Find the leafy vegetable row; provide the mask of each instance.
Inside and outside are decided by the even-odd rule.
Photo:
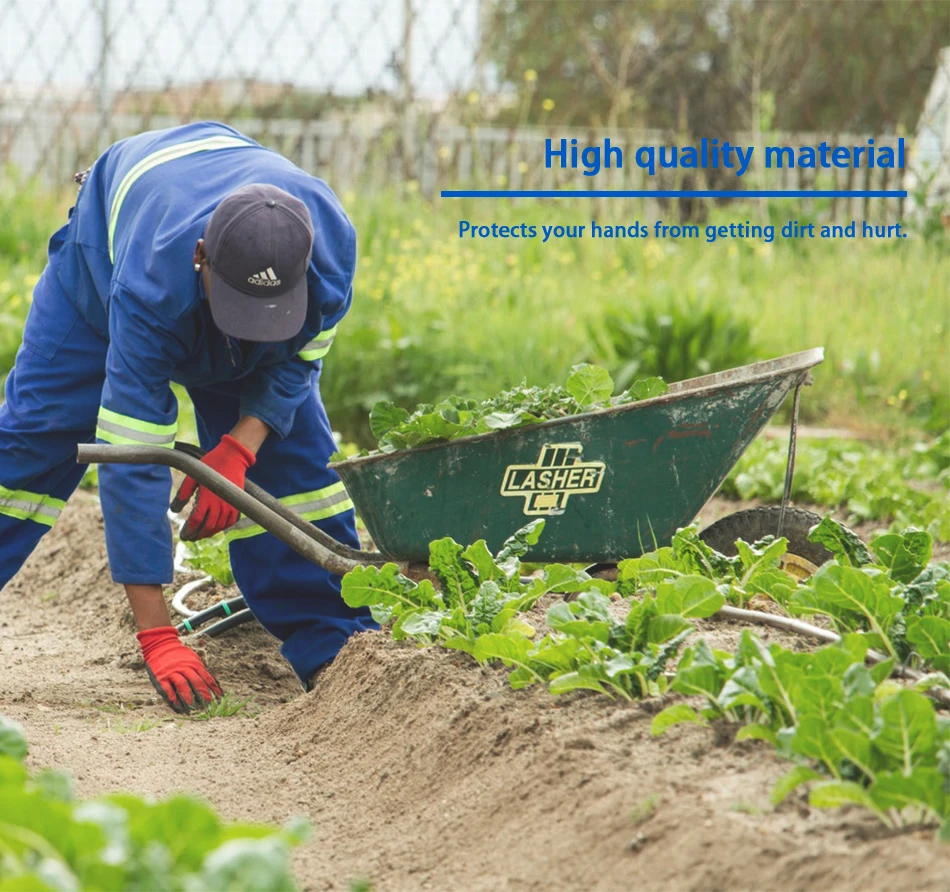
[[[928,533],[912,530],[876,539],[870,547],[828,517],[810,534],[836,556],[802,585],[780,569],[787,540],[769,538],[753,544],[737,542],[738,556],[731,558],[712,550],[691,527],[678,532],[669,546],[620,563],[615,584],[566,565],[550,565],[531,578],[521,577],[521,558],[542,534],[544,521],[535,521],[508,540],[494,556],[482,539],[466,548],[447,538],[430,543],[430,569],[440,585],[424,580],[418,584],[399,574],[396,566],[358,568],[343,578],[343,598],[351,606],[368,606],[379,623],[392,623],[392,636],[463,650],[480,662],[500,661],[511,670],[509,680],[514,689],[544,682],[553,694],[585,689],[631,699],[673,692],[706,697],[707,705],[701,713],[681,702],[660,713],[654,727],[659,732],[677,722],[717,719],[747,723],[743,736],[781,742],[780,753],[803,761],[794,777],[805,783],[825,771],[834,781],[852,783],[867,793],[882,778],[880,800],[872,809],[888,823],[899,823],[902,809],[888,803],[897,773],[907,780],[908,807],[915,817],[947,820],[950,773],[922,805],[914,796],[935,770],[950,772],[950,723],[938,721],[930,699],[885,680],[897,662],[929,672],[919,686],[950,686],[950,566],[930,562],[932,541]],[[767,597],[794,614],[823,614],[844,637],[841,643],[810,654],[791,653],[775,645],[767,649],[748,631],[736,655],[714,652],[702,641],[677,655],[695,629],[693,620],[710,617],[727,604],[742,604]],[[835,710],[847,702],[844,688],[866,698],[857,705],[864,728],[852,724],[844,730],[863,736],[872,752],[888,751],[865,762],[858,776],[837,750],[819,750],[844,720]],[[902,749],[898,766],[888,730],[896,711],[912,711],[928,730],[912,754]],[[870,792],[862,799],[855,788],[821,786],[813,797],[816,805],[850,794],[852,802],[875,803]],[[538,613],[527,615],[543,596],[569,595],[547,607],[542,635]],[[869,647],[889,656],[871,670],[864,665]]]
[[[950,542],[950,433],[945,433],[934,441],[917,443],[905,451],[886,450],[853,440],[825,440],[820,445],[799,440],[792,494],[799,501],[834,508],[841,507],[857,521],[889,521],[898,530],[912,525],[924,528],[937,540]],[[720,490],[727,496],[776,502],[781,500],[785,476],[786,444],[777,440],[759,439],[747,450]]]
[[[619,405],[663,395],[669,389],[662,379],[654,377],[638,380],[617,397],[612,397],[615,382],[604,368],[588,364],[574,366],[564,386],[528,387],[525,383],[483,401],[468,400],[453,396],[437,404],[421,404],[412,413],[387,401],[376,402],[370,414],[370,427],[383,453],[416,447],[427,443],[518,427],[591,411],[611,405]]]
[[[30,776],[23,764],[28,749],[22,727],[0,715],[0,889],[70,892],[77,890],[126,890],[139,889],[198,890],[205,892],[240,890],[286,890],[296,888],[289,867],[290,849],[307,837],[308,825],[302,821],[280,830],[260,825],[222,823],[208,806],[187,796],[176,796],[154,804],[123,793],[85,802],[75,801],[69,776],[60,772],[46,771]]]
[[[816,807],[833,807],[854,803],[870,810],[889,827],[911,822],[937,822],[941,839],[950,843],[950,718],[937,713],[930,698],[890,680],[891,660],[866,669],[868,636],[848,633],[839,644],[810,653],[794,653],[775,644],[766,647],[746,629],[734,654],[711,649],[703,639],[683,653],[670,688],[676,693],[704,696],[707,705],[700,710],[680,701],[654,716],[652,731],[656,735],[679,723],[718,720],[743,724],[735,738],[767,740],[780,755],[797,763],[773,786],[772,801],[776,805],[801,784],[811,784],[808,801]],[[947,679],[925,679],[923,688]]]

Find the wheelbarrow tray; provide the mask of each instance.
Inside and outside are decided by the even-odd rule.
[[[823,360],[822,347],[672,384],[667,393],[656,398],[518,428],[437,443],[410,450],[360,457],[333,463],[379,551],[395,560],[427,560],[429,542],[448,535],[463,544],[484,538],[493,551],[515,531],[539,516],[546,519],[545,533],[527,555],[527,560],[568,562],[620,560],[669,543],[676,530],[692,521],[790,392],[808,379],[809,370]]]

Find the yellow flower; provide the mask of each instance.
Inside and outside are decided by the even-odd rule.
[[[906,389],[901,389],[898,394],[898,400],[902,402],[907,399],[908,393]]]
[[[536,71],[533,69],[527,69],[524,73],[524,80],[527,82],[532,83],[536,81],[538,76]]]
[[[467,94],[467,101],[469,105],[475,105],[479,100],[479,95],[476,91],[472,91]]]
[[[507,184],[508,180],[507,176],[503,174],[499,174],[496,178],[496,182],[498,186],[503,186]]]
[[[406,190],[410,193],[414,193],[418,191],[419,187],[418,181],[414,179],[410,179],[406,184]]]
[[[36,274],[29,274],[24,277],[23,281],[25,285],[29,288],[33,288],[38,283],[40,276]]]
[[[441,146],[438,153],[439,157],[444,160],[449,158],[451,154],[451,149],[447,146]]]
[[[554,100],[550,98],[545,98],[542,102],[542,109],[547,112],[553,110],[555,106]]]
[[[527,172],[529,168],[527,162],[522,161],[518,163],[517,168],[519,172],[523,174]]]

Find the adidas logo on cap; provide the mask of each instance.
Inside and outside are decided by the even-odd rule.
[[[277,276],[272,268],[270,266],[265,270],[248,277],[247,281],[253,285],[269,287],[280,286],[281,280]]]

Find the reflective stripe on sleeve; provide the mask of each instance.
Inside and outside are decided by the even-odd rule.
[[[140,420],[130,416],[126,416],[100,406],[96,434],[97,438],[116,445],[147,445],[173,449],[177,430],[177,422],[169,425],[161,425]]]
[[[304,347],[297,355],[305,361],[312,361],[323,358],[328,352],[337,332],[337,326],[335,326],[319,333],[316,338],[307,343]]]
[[[341,481],[319,490],[292,495],[279,499],[283,504],[291,509],[304,520],[313,521],[324,519],[350,510],[354,507]],[[225,535],[228,541],[246,538],[262,534],[265,530],[249,518],[243,516],[236,524],[226,531]]]
[[[240,138],[229,136],[215,136],[170,146],[150,154],[133,166],[120,182],[110,209],[108,232],[108,244],[110,261],[114,262],[114,241],[117,222],[122,205],[130,189],[139,178],[162,163],[200,152],[243,147],[254,147],[252,143]]]
[[[46,495],[20,490],[11,490],[0,485],[0,515],[4,515],[21,520],[29,520],[52,527],[66,505],[65,501]]]

